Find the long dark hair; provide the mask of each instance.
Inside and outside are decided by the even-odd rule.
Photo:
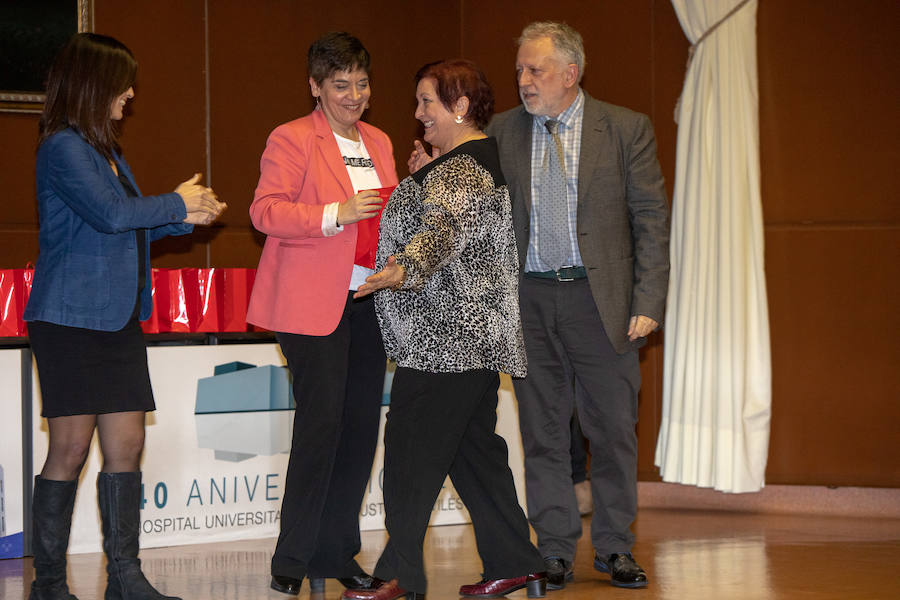
[[[113,154],[119,152],[117,124],[111,119],[111,106],[116,97],[128,90],[135,81],[137,63],[131,51],[123,44],[112,37],[91,33],[76,33],[59,52],[48,74],[46,99],[39,125],[39,145],[53,134],[67,128],[75,129],[88,143],[109,160],[113,160]]]

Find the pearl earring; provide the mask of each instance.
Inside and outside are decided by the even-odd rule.
[[[458,114],[457,114],[455,118],[455,123],[458,124],[462,124],[464,120],[462,116]]]

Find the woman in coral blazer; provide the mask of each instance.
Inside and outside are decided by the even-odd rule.
[[[311,591],[323,590],[325,576],[337,578],[348,588],[367,589],[374,584],[354,559],[360,548],[358,514],[372,464],[377,437],[385,363],[383,343],[371,299],[354,300],[351,295],[372,271],[369,265],[356,264],[358,222],[377,216],[382,204],[376,189],[398,183],[390,141],[385,133],[359,120],[369,101],[369,55],[358,39],[345,33],[331,33],[314,42],[308,51],[309,84],[318,106],[311,114],[277,127],[269,137],[261,162],[261,175],[249,213],[255,227],[267,235],[248,309],[248,322],[274,331],[292,374],[296,406],[292,444],[283,497],[280,534],[272,560],[272,588],[288,594],[298,594],[303,577],[309,577]]]

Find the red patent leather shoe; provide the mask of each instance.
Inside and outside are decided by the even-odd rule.
[[[540,572],[514,578],[483,580],[479,583],[460,586],[459,595],[464,597],[487,598],[498,598],[522,588],[527,588],[527,598],[543,598],[546,594],[546,573]]]
[[[385,582],[382,582],[381,585],[374,589],[347,589],[342,593],[341,598],[345,600],[395,600],[402,597],[406,600],[424,600],[424,594],[412,592],[400,588],[396,579]]]

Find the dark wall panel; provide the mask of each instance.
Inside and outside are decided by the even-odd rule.
[[[661,480],[654,462],[656,445],[661,419],[663,356],[664,349],[663,344],[664,337],[660,331],[649,335],[648,343],[640,352],[640,363],[642,382],[639,398],[639,405],[637,431],[638,441],[638,477],[642,480]]]
[[[95,31],[115,36],[129,46],[139,62],[136,95],[127,111],[123,125],[121,141],[125,156],[131,166],[142,192],[148,194],[171,192],[181,182],[206,169],[204,51],[204,0],[156,0],[152,2],[121,2],[113,0],[95,0]],[[152,256],[155,267],[203,266],[207,261],[207,246],[201,237],[167,238],[154,244]]]
[[[36,260],[38,255],[38,215],[35,201],[34,162],[37,142],[38,116],[23,114],[0,114],[0,138],[3,148],[0,163],[0,268],[22,268]]]
[[[900,220],[900,207],[893,175],[900,160],[900,112],[897,107],[900,90],[900,45],[897,34],[900,29],[900,4],[891,0],[871,0],[849,4],[834,0],[821,2],[760,2],[759,17],[760,132],[763,155],[762,188],[766,219],[768,223],[889,221],[895,224]]]
[[[38,221],[36,205],[34,201],[35,193],[34,167],[38,130],[38,119],[37,115],[19,114],[0,115],[0,138],[4,147],[2,161],[0,161],[0,199],[0,229],[10,225],[33,227],[36,231]]]
[[[459,23],[459,9],[455,2],[428,6],[418,3],[382,3],[375,11],[371,3],[354,0],[337,4],[318,4],[313,12],[307,3],[278,1],[249,4],[239,1],[210,3],[210,48],[212,169],[217,192],[229,202],[230,209],[223,219],[227,230],[212,245],[212,263],[256,267],[263,238],[252,230],[247,212],[259,177],[259,160],[269,133],[278,124],[306,115],[314,108],[306,68],[306,52],[311,42],[328,31],[346,30],[360,38],[372,56],[371,78],[372,96],[365,120],[389,133],[394,143],[399,176],[407,174],[406,161],[419,128],[412,115],[415,109],[413,75],[422,64],[442,57],[456,55],[459,45],[455,27],[450,27],[450,35],[435,36],[432,23]]]
[[[774,227],[766,235],[773,366],[773,409],[768,480],[775,483],[900,486],[900,463],[896,450],[900,445],[900,372],[897,368],[899,319],[896,307],[888,308],[887,303],[896,303],[900,266],[900,247],[896,228],[811,228],[804,230]]]
[[[556,3],[552,6],[541,0],[496,0],[487,4],[469,0],[463,2],[462,50],[465,56],[480,64],[495,88],[498,110],[505,110],[518,104],[514,70],[516,50],[515,42],[525,25],[536,20],[554,20],[566,22],[578,29],[584,39],[587,63],[582,83],[586,90],[596,97],[646,113],[652,113],[653,43],[652,39],[654,2],[650,0],[631,2],[576,0]]]
[[[889,0],[874,0],[850,5],[840,2],[760,2],[758,20],[761,167],[773,373],[773,415],[767,480],[773,483],[900,486],[900,456],[894,451],[900,438],[897,399],[900,395],[898,324],[897,315],[900,209],[891,174],[897,169],[900,115],[896,107],[900,81],[900,5]]]

